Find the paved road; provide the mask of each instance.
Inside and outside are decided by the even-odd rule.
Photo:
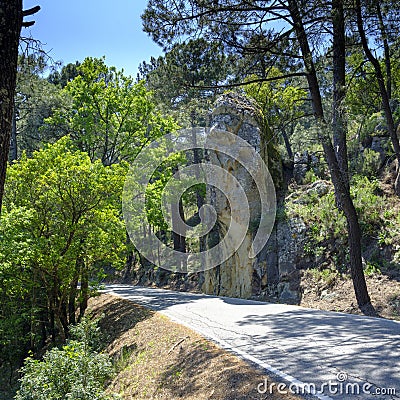
[[[303,393],[301,387],[315,389],[314,394],[321,399],[400,399],[400,323],[382,319],[308,309],[295,306],[281,305],[236,299],[184,293],[124,285],[108,285],[106,291],[155,310],[219,343],[222,347],[232,350],[242,357],[267,369],[277,383],[287,384],[281,391],[298,388],[298,393]],[[382,396],[382,392],[393,392]],[[265,388],[260,386],[261,392]]]

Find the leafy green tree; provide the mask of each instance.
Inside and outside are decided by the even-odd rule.
[[[377,84],[375,79],[374,72],[370,64],[365,61],[363,54],[358,51],[355,51],[348,55],[346,62],[347,62],[348,74],[351,76],[346,97],[346,105],[348,112],[353,118],[361,115],[367,118],[372,114],[380,111],[381,105],[378,85]]]
[[[49,74],[48,78],[46,79],[52,84],[61,86],[61,88],[63,88],[71,81],[79,75],[79,72],[78,67],[82,64],[78,61],[74,62],[76,63],[70,63],[62,67],[60,72],[57,70]]]
[[[69,106],[69,97],[65,96],[58,87],[50,83],[41,76],[45,71],[47,66],[43,57],[34,55],[20,55],[19,60],[17,78],[15,102],[14,121],[11,143],[10,160],[16,160],[19,156],[25,150],[29,156],[35,150],[39,150],[44,143],[52,143],[61,137],[54,134],[53,130],[44,129],[44,119],[49,117],[55,108],[64,109]]]
[[[262,111],[266,123],[275,134],[280,133],[283,138],[289,159],[293,159],[293,153],[290,141],[290,137],[293,133],[296,121],[305,115],[302,107],[308,94],[305,90],[285,79],[282,79],[274,81],[258,82],[247,84],[244,88],[245,93],[256,101]],[[266,76],[270,78],[274,76],[278,77],[284,75],[276,68],[271,68]],[[245,81],[255,81],[257,77],[253,75],[248,77]]]
[[[163,56],[156,58],[151,58],[150,63],[143,62],[139,67],[139,78],[145,80],[148,88],[153,91],[155,100],[165,113],[172,114],[183,126],[188,126],[192,123],[203,126],[207,125],[207,115],[210,105],[217,95],[223,91],[217,88],[231,78],[234,67],[234,58],[226,54],[222,45],[217,42],[209,42],[202,38],[176,44]]]
[[[0,309],[0,361],[1,383],[2,389],[7,390],[13,386],[14,371],[18,369],[28,350],[40,347],[41,338],[39,337],[41,329],[38,319],[42,312],[36,307],[43,299],[36,295],[39,287],[36,277],[23,261],[32,251],[30,244],[30,236],[25,229],[29,223],[30,215],[24,210],[15,210],[6,217],[4,211],[0,221],[0,296],[1,300]],[[6,251],[6,242],[16,244]],[[31,326],[35,326],[35,334],[31,334]],[[36,301],[32,303],[32,297],[36,297]]]
[[[123,160],[132,161],[145,145],[164,134],[175,130],[177,126],[171,118],[164,118],[156,108],[152,94],[145,86],[144,82],[134,83],[131,77],[125,76],[123,72],[107,66],[104,59],[86,58],[81,65],[77,66],[77,76],[66,85],[62,92],[70,99],[70,106],[56,109],[53,115],[46,120],[46,125],[43,129],[54,131],[53,136],[69,135],[78,148],[88,154],[91,160],[100,159],[104,165],[112,165]],[[134,256],[127,235],[126,240],[128,251],[126,258],[127,269],[131,269]]]
[[[143,146],[155,138],[176,128],[176,126],[171,119],[162,117],[156,110],[150,92],[147,91],[143,82],[135,84],[131,78],[124,75],[122,71],[118,71],[113,67],[107,67],[103,59],[86,58],[81,65],[77,67],[79,74],[76,78],[69,82],[62,91],[71,98],[71,105],[68,109],[62,108],[57,109],[51,117],[46,120],[49,130],[51,126],[55,131],[55,135],[69,135],[77,145],[79,149],[89,154],[91,160],[100,159],[104,165],[111,165],[120,161],[133,159]]]
[[[68,336],[68,324],[75,321],[76,309],[79,303],[80,315],[84,314],[91,288],[102,275],[102,265],[111,263],[117,267],[122,264],[122,255],[125,248],[125,229],[120,217],[120,197],[126,169],[123,164],[105,168],[100,161],[92,162],[87,154],[76,150],[68,138],[63,139],[33,154],[32,158],[23,157],[9,168],[5,194],[5,207],[0,226],[0,275],[11,303],[22,301],[21,297],[27,290],[33,312],[30,318],[31,325],[28,330],[37,329],[38,310],[44,310],[47,321],[45,329],[55,340],[57,330],[62,337]],[[17,285],[19,281],[21,286],[28,281],[27,289],[20,292]]]

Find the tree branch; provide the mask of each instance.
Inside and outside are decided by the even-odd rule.
[[[23,11],[23,17],[29,16],[34,14],[40,11],[41,7],[40,6],[36,6],[34,7]],[[28,21],[26,22],[22,22],[22,27],[29,27],[34,25],[35,23],[35,21]]]
[[[38,12],[38,10],[39,12],[41,8],[40,6],[36,6],[34,7],[23,11],[23,17],[32,15]]]
[[[22,27],[29,27],[34,25],[35,23],[35,21],[31,21],[27,22],[23,22],[22,24]]]
[[[189,88],[202,89],[206,89],[213,90],[211,89],[229,88],[245,86],[251,84],[256,83],[260,83],[273,81],[290,78],[293,77],[297,77],[306,76],[307,74],[303,72],[298,72],[300,73],[292,73],[284,75],[273,77],[267,78],[263,78],[255,79],[250,81],[238,83],[234,83],[222,85],[207,86],[189,85],[185,85],[185,87]]]

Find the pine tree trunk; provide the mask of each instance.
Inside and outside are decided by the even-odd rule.
[[[378,0],[376,3],[376,10],[378,18],[379,23],[379,27],[383,44],[386,74],[386,87],[389,100],[392,98],[392,70],[391,63],[390,48],[388,40],[388,37],[382,13],[381,5]]]
[[[10,140],[12,128],[12,120],[14,108],[14,96],[16,84],[16,76],[18,57],[18,48],[23,16],[22,11],[22,0],[8,0],[0,2],[0,213],[1,209],[10,144]]]
[[[349,237],[348,243],[349,247],[351,276],[353,280],[353,284],[358,305],[361,310],[371,306],[370,298],[368,292],[362,265],[361,248],[361,232],[356,211],[350,195],[350,191],[346,174],[347,168],[339,165],[345,161],[343,153],[340,163],[329,135],[329,129],[324,117],[321,95],[320,89],[311,51],[298,4],[296,0],[288,0],[290,13],[293,21],[296,34],[302,54],[303,59],[307,74],[308,84],[312,100],[313,110],[315,118],[319,127],[319,140],[323,147],[326,160],[329,168],[337,199],[346,217]],[[335,4],[340,7],[340,0],[334,2]],[[337,65],[338,72],[341,65]],[[339,151],[344,151],[344,147]],[[340,133],[339,129],[336,133]]]
[[[16,110],[14,109],[12,120],[12,129],[10,145],[10,161],[14,161],[18,159],[18,150],[17,133],[16,114]]]
[[[332,0],[333,41],[333,103],[332,110],[333,116],[332,120],[333,142],[336,155],[341,173],[346,186],[349,186],[348,162],[347,147],[347,128],[345,118],[344,101],[346,92],[345,49],[345,36],[344,13],[343,0]]]

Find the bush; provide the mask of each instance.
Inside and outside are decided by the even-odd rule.
[[[305,252],[319,260],[318,261],[331,259],[337,270],[344,270],[343,266],[348,264],[346,250],[347,252],[347,225],[345,217],[343,213],[337,209],[334,192],[330,192],[322,196],[317,195],[304,192],[294,200],[289,200],[286,206],[288,218],[298,216],[304,220],[308,227],[307,241],[304,246]],[[384,222],[385,211],[388,207],[384,198],[377,194],[379,183],[375,180],[371,180],[363,176],[354,176],[352,180],[351,189],[351,193],[355,207],[359,216],[359,220],[362,231],[364,237],[372,236],[376,236],[376,232],[381,229]]]
[[[376,177],[382,162],[380,154],[372,149],[366,148],[357,160],[352,167],[358,174],[370,178]]]
[[[96,324],[86,319],[70,330],[82,341],[71,340],[60,349],[56,348],[47,351],[42,361],[29,357],[25,360],[25,364],[21,371],[24,376],[20,379],[21,385],[15,397],[16,400],[103,400],[112,398],[104,393],[105,382],[111,377],[113,370],[112,364],[108,355],[99,353],[92,349],[91,344],[92,340],[98,337]]]
[[[379,181],[360,176],[354,176],[352,184],[352,194],[354,205],[359,216],[360,225],[364,236],[365,235],[375,236],[377,231],[383,222],[383,216],[387,207],[385,198],[377,194],[379,187]]]
[[[303,182],[305,184],[310,184],[315,182],[319,180],[320,179],[315,173],[313,170],[308,170],[305,175]]]

